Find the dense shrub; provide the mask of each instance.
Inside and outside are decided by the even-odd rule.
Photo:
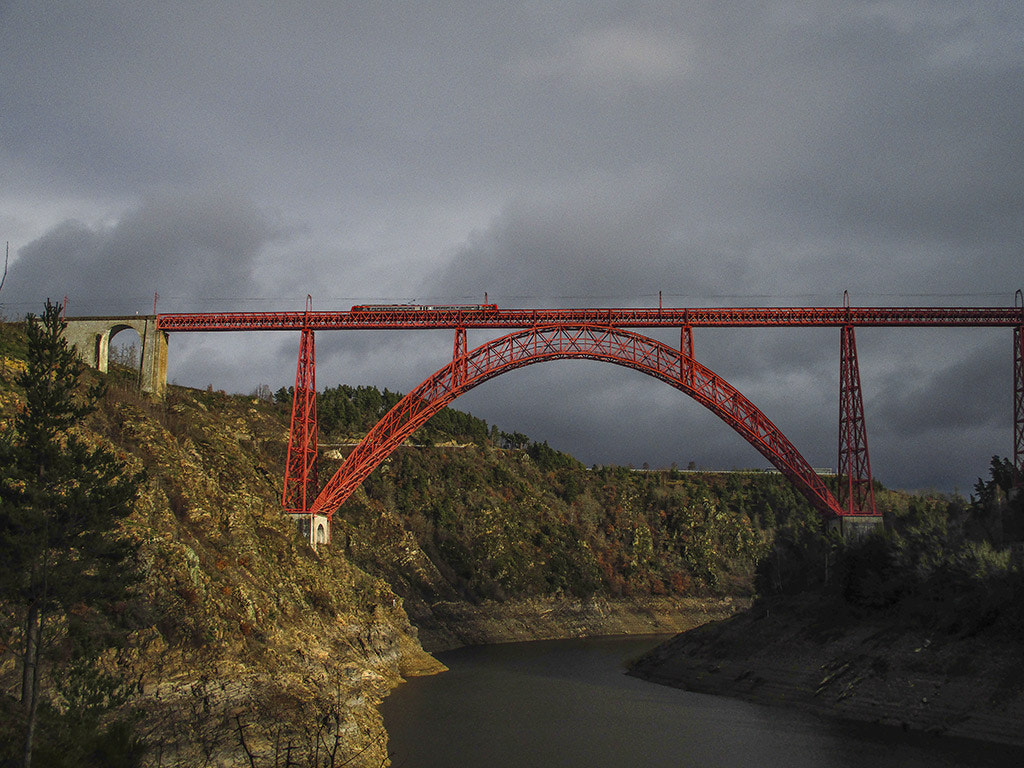
[[[1022,512],[1022,496],[1013,494],[1006,460],[993,457],[989,481],[979,480],[970,504],[957,497],[912,498],[906,506],[887,517],[885,532],[847,546],[842,554],[837,590],[850,605],[866,609],[898,609],[923,621],[951,631],[970,632],[994,624],[1019,632],[1024,625],[1024,575],[1019,561],[1010,556]]]

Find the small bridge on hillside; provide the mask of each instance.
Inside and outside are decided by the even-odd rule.
[[[283,493],[283,509],[307,525],[313,546],[329,541],[331,517],[370,473],[422,424],[465,392],[501,374],[533,364],[562,359],[589,359],[628,367],[658,379],[688,395],[722,419],[786,476],[825,518],[845,528],[877,524],[855,337],[855,327],[1005,327],[1013,330],[1013,452],[1017,483],[1024,479],[1024,300],[1018,289],[1014,307],[850,307],[847,300],[840,307],[499,309],[495,304],[456,305],[360,304],[348,311],[314,312],[309,299],[303,312],[166,314],[128,317],[67,317],[66,337],[90,366],[106,371],[110,339],[123,329],[134,328],[142,341],[141,389],[161,397],[166,390],[168,334],[185,332],[292,331],[301,334]],[[833,492],[784,434],[736,388],[695,359],[693,336],[694,327],[834,327],[840,330],[840,373],[837,493]],[[424,380],[381,418],[322,488],[319,484],[314,339],[315,331],[449,329],[455,331],[451,362]],[[677,327],[680,334],[677,348],[636,332],[638,328]],[[510,332],[471,350],[467,343],[468,329],[506,330]]]

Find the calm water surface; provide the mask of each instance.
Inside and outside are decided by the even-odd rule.
[[[437,656],[451,670],[438,676],[414,679],[395,690],[385,701],[383,709],[395,768],[525,767],[593,768],[630,766],[694,768],[936,768],[978,766],[1024,766],[1024,751],[916,734],[875,726],[837,724],[805,714],[687,692],[649,683],[624,675],[625,664],[653,646],[663,638],[619,638],[510,644],[462,649]]]

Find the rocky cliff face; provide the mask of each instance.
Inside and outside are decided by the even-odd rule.
[[[172,387],[165,402],[150,400],[115,382],[82,431],[115,447],[130,468],[145,471],[147,477],[126,534],[137,544],[143,576],[139,597],[144,627],[135,632],[128,647],[108,659],[139,686],[142,732],[151,749],[147,759],[151,765],[385,765],[386,737],[376,704],[405,675],[438,670],[439,665],[421,649],[400,601],[386,583],[353,566],[339,549],[311,550],[280,511],[279,478],[288,433],[279,408],[257,400]],[[18,405],[18,394],[7,388],[2,404],[6,413]]]
[[[126,387],[113,386],[88,425],[94,436],[117,446],[131,468],[145,470],[148,478],[127,531],[138,546],[144,573],[144,602],[153,606],[152,625],[136,634],[133,651],[118,660],[141,684],[146,739],[153,747],[150,762],[160,765],[197,765],[239,762],[311,764],[315,756],[328,754],[327,764],[380,765],[386,763],[386,737],[376,705],[403,676],[435,672],[443,668],[424,651],[406,612],[406,604],[433,651],[465,644],[609,634],[675,632],[732,614],[745,600],[639,596],[615,599],[538,596],[531,599],[470,601],[453,589],[394,512],[379,508],[366,528],[338,521],[333,544],[314,552],[280,511],[279,488],[287,436],[283,409],[256,399],[172,387],[165,401],[148,400]],[[367,561],[370,549],[376,577],[353,564]]]

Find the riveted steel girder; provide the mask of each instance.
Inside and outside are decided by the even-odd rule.
[[[844,307],[652,308],[507,309],[425,308],[361,311],[213,313],[165,313],[157,316],[158,327],[165,332],[202,332],[258,330],[300,330],[308,324],[313,330],[402,329],[458,328],[475,329],[510,329],[559,324],[588,324],[611,325],[623,328],[700,326],[707,327],[751,327],[932,326],[997,326],[1014,327],[1020,323],[1020,309],[1009,307]]]

